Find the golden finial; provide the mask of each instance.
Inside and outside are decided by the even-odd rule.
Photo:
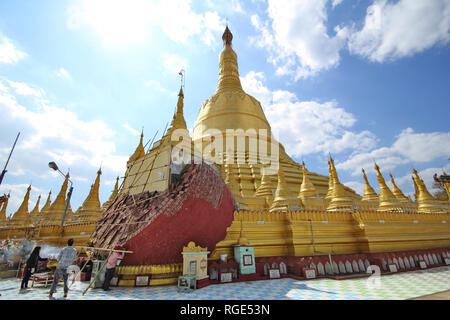
[[[233,35],[232,34],[228,27],[228,23],[222,37],[224,44],[225,47],[227,45],[231,46],[232,44]]]

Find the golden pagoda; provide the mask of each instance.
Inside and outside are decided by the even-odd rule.
[[[392,186],[392,192],[394,195],[399,201],[404,203],[409,202],[409,200],[397,186],[393,177],[391,173],[390,175],[389,173]]]
[[[398,211],[402,210],[401,205],[400,205],[398,200],[397,199],[391,191],[386,184],[384,179],[380,171],[379,167],[375,162],[374,167],[375,169],[377,174],[377,178],[380,186],[379,201],[378,211]]]
[[[279,211],[285,211],[289,210],[292,204],[292,201],[289,196],[287,189],[284,172],[282,168],[280,167],[278,171],[278,183],[274,199],[270,208],[270,212]]]
[[[418,193],[417,197],[418,209],[419,212],[427,212],[432,213],[447,212],[447,206],[441,201],[437,200],[431,195],[427,189],[425,184],[419,176],[416,170],[413,168],[414,179],[417,186]]]
[[[15,226],[27,226],[31,224],[31,220],[30,215],[28,211],[28,205],[31,189],[31,184],[27,189],[27,191],[21,204],[17,211],[14,214],[11,219],[11,220]]]
[[[211,142],[212,138],[222,142],[224,146],[215,145],[222,150],[226,150],[225,154],[229,153],[228,142],[238,146],[241,140],[246,150],[235,148],[229,158],[237,161],[234,166],[238,168],[235,172],[240,192],[250,207],[256,209],[261,206],[261,199],[256,192],[263,175],[262,166],[270,166],[274,176],[280,166],[285,176],[286,191],[290,198],[297,198],[303,179],[302,166],[291,159],[285,151],[283,146],[273,138],[271,128],[264,113],[260,102],[243,90],[239,76],[237,56],[232,47],[233,36],[227,26],[222,37],[224,46],[219,58],[219,74],[216,92],[201,105],[194,127],[192,141],[202,151],[205,159],[212,157],[205,151]],[[309,179],[316,189],[318,194],[322,197],[326,195],[329,185],[328,177],[314,173],[309,173]],[[264,153],[259,148],[251,149],[253,140],[263,141],[267,147]],[[359,196],[348,187],[343,188],[355,197]]]
[[[141,132],[140,141],[134,153],[130,157],[128,161],[128,163],[131,163],[144,156],[145,156],[145,152],[143,144],[143,131]]]
[[[272,181],[271,175],[267,174],[265,169],[263,166],[262,171],[263,171],[262,175],[261,182],[255,193],[255,197],[264,199],[264,203],[261,207],[267,209],[271,207],[273,200],[274,196],[274,192],[276,188]]]
[[[369,183],[364,169],[362,169],[363,176],[365,183],[364,195],[362,199],[364,201],[377,201],[379,200],[378,197],[377,193],[376,193]]]
[[[99,169],[94,183],[91,187],[90,191],[87,197],[83,203],[74,215],[75,221],[97,220],[100,216],[101,212],[101,206],[99,198],[100,177],[102,173],[101,169]]]
[[[312,183],[310,181],[308,175],[308,171],[305,166],[304,162],[303,161],[302,166],[303,179],[298,197],[303,199],[310,198],[316,198],[318,194],[316,189]]]
[[[306,167],[303,161],[302,164],[302,169],[303,179],[298,196],[300,206],[309,209],[325,209],[325,203],[324,199],[320,198],[318,193],[315,187],[309,178],[309,172]]]
[[[339,180],[336,169],[334,165],[334,161],[330,156],[330,162],[333,179],[333,192],[332,197],[328,205],[327,210],[330,211],[353,211],[354,207],[353,199],[348,194]]]
[[[34,208],[30,213],[30,214],[32,217],[36,217],[40,214],[39,207],[41,196],[42,195],[39,195],[36,203]]]
[[[102,210],[106,210],[115,198],[117,195],[119,191],[119,177],[117,177],[116,182],[114,188],[114,189],[111,194],[109,198],[102,206]]]
[[[416,182],[414,176],[412,176],[412,179],[414,187],[414,196],[416,203],[418,200],[419,194],[419,190]]]
[[[66,198],[66,194],[68,186],[69,177],[70,176],[68,172],[59,193],[53,203],[51,204],[49,209],[45,213],[42,209],[42,223],[49,224],[60,224],[64,215],[65,210],[67,203]],[[69,209],[66,215],[70,213]]]
[[[326,195],[325,198],[328,202],[330,201],[333,195],[333,193],[334,181],[331,166],[331,164],[329,160],[328,162],[329,175],[328,182],[328,190]]]

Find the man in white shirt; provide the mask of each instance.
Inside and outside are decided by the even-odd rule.
[[[76,249],[72,247],[74,240],[69,238],[68,242],[68,246],[62,249],[57,258],[58,262],[54,275],[52,286],[50,290],[49,297],[51,299],[53,298],[53,294],[56,290],[56,287],[59,281],[60,277],[63,277],[64,285],[64,298],[66,298],[69,290],[67,283],[68,281],[68,276],[67,269],[73,262],[76,259],[77,255]]]

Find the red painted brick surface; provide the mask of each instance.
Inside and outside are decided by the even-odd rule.
[[[225,238],[227,227],[232,223],[234,207],[232,195],[220,176],[209,166],[205,164],[192,164],[187,166],[181,182],[172,192],[146,192],[133,196],[119,195],[101,218],[93,235],[95,246],[110,247],[116,244],[124,244],[134,253],[126,255],[121,265],[143,265],[177,263],[182,262],[182,249],[189,241],[193,241],[198,245],[205,247],[210,251],[214,250],[216,244]]]

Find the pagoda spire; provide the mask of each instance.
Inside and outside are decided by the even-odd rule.
[[[51,205],[51,195],[52,193],[50,189],[48,196],[48,197],[45,204],[44,205],[41,210],[41,214],[45,214],[49,209]]]
[[[173,132],[177,129],[184,129],[187,133],[187,128],[183,113],[184,101],[184,95],[182,87],[181,86],[178,96],[177,109],[175,114],[174,115],[170,125],[167,131],[161,139],[161,144],[165,143],[166,142],[171,142]],[[178,143],[178,141],[175,142]]]
[[[418,200],[419,194],[419,190],[416,182],[414,176],[412,176],[412,179],[414,187],[415,193],[414,192],[414,196],[416,203]]]
[[[224,47],[227,46],[232,46],[232,42],[233,36],[231,32],[228,27],[228,23],[222,36],[223,44],[224,42]]]
[[[219,59],[219,81],[216,94],[223,91],[243,91],[239,76],[237,57],[237,55],[232,48],[232,42],[233,36],[227,25],[222,37],[224,44],[224,48],[221,53]]]
[[[418,174],[416,170],[413,168],[414,179],[417,186],[418,194],[417,198],[418,208],[419,212],[446,212],[446,208],[440,205],[439,201],[434,198],[429,192],[425,184]]]
[[[40,212],[39,210],[39,206],[41,197],[41,195],[39,195],[35,206],[33,210],[30,213],[31,216],[38,216]]]
[[[114,189],[111,194],[108,200],[102,205],[102,209],[105,210],[107,209],[117,195],[118,193],[119,181],[119,177],[117,177],[116,182],[115,184]]]
[[[289,201],[287,185],[285,179],[285,177],[284,172],[280,164],[280,166],[278,172],[278,183],[275,195],[275,197],[272,203],[270,210],[270,212],[279,211],[287,211],[289,208]]]
[[[379,201],[378,211],[397,211],[401,209],[401,208],[397,199],[391,191],[386,184],[384,179],[380,171],[379,167],[375,162],[374,167],[375,169],[377,174],[377,178],[380,186]]]
[[[317,193],[317,191],[313,184],[311,182],[309,178],[308,173],[309,173],[305,166],[305,162],[302,162],[302,167],[303,179],[298,197],[302,199],[303,201],[307,198],[315,198]]]
[[[347,193],[344,188],[342,184],[340,183],[336,169],[334,165],[334,160],[330,157],[330,162],[333,179],[333,192],[332,197],[327,209],[329,211],[353,211],[353,199],[347,195]]]
[[[409,200],[398,187],[395,182],[394,178],[393,178],[392,174],[388,174],[390,175],[390,179],[392,186],[392,192],[397,199],[401,202],[409,202]]]
[[[97,175],[94,183],[91,187],[90,191],[87,197],[80,208],[79,208],[76,213],[84,217],[85,216],[93,217],[97,218],[101,210],[101,206],[99,198],[100,177],[102,173],[101,168],[97,171]]]
[[[31,184],[27,189],[27,191],[22,202],[22,203],[18,209],[14,214],[12,218],[16,222],[18,218],[25,225],[29,223],[29,219],[28,204],[30,196],[31,186]]]
[[[328,191],[326,196],[325,197],[326,200],[331,200],[331,199],[333,195],[334,180],[333,173],[331,167],[331,163],[329,159],[328,163],[329,175]],[[330,157],[331,159],[331,156]]]
[[[180,90],[178,95],[177,110],[175,114],[174,115],[171,125],[174,129],[179,129],[179,128],[183,129],[187,129],[187,128],[183,113],[184,101],[184,95],[182,87],[180,87]]]
[[[129,158],[128,162],[134,161],[144,156],[145,156],[145,152],[143,144],[143,139],[144,133],[143,135],[143,130],[142,130],[140,138],[140,141],[135,151],[131,157]]]
[[[68,186],[68,183],[70,176],[68,172],[63,183],[61,187],[60,191],[54,201],[50,206],[50,207],[45,215],[45,219],[50,222],[53,222],[58,223],[61,221],[64,214],[65,209],[66,205],[66,194]]]
[[[377,201],[379,200],[378,197],[377,193],[376,193],[369,183],[364,169],[362,169],[362,171],[365,183],[364,195],[362,199],[364,201]]]

